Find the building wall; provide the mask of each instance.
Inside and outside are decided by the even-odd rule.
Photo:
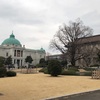
[[[77,51],[77,54],[79,54],[83,52],[85,52],[89,54],[90,55],[84,58],[86,59],[80,59],[76,61],[76,66],[83,67],[90,67],[88,66],[99,64],[100,66],[100,64],[97,60],[97,54],[99,49],[100,51],[100,42],[94,42],[96,43],[92,42],[94,43],[91,43],[87,44],[89,43],[83,44],[80,46],[81,50]],[[66,58],[69,64],[68,65],[72,64],[69,62],[69,60],[68,56],[66,53],[65,58],[62,57],[62,54],[58,54],[60,55],[50,55],[46,57],[46,60],[55,59],[61,60],[65,59]]]
[[[82,46],[82,50],[84,50],[79,52],[82,53],[84,51],[85,52],[86,50],[86,54],[87,52],[89,56],[87,56],[83,59],[80,59],[76,61],[76,65],[82,67],[90,67],[88,66],[99,64],[99,62],[97,60],[97,54],[99,49],[100,51],[100,43],[99,42],[95,43],[97,42],[89,44],[88,43],[83,45]]]
[[[33,60],[32,64],[34,65],[38,64],[41,58],[45,58],[46,53],[45,52],[45,51],[38,50],[26,49],[25,47],[21,47],[9,46],[0,46],[0,56],[2,56],[6,58],[11,55],[12,59],[12,63],[16,66],[15,67],[21,66],[25,66],[26,65],[25,60],[25,59],[27,56],[31,56]]]

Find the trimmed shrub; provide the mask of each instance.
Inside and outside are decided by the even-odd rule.
[[[84,70],[88,71],[92,71],[96,69],[95,68],[87,67],[85,68],[84,69]]]
[[[67,71],[63,70],[61,74],[62,75],[79,75],[79,73],[77,71],[73,70],[65,70]]]
[[[48,70],[46,66],[45,68],[40,69],[39,72],[43,72],[44,74],[48,74]]]
[[[5,77],[6,75],[6,73],[7,71],[5,67],[0,67],[0,77]]]
[[[62,75],[67,75],[67,71],[63,70],[61,74]]]
[[[11,77],[16,76],[16,72],[12,71],[9,71],[6,73],[7,77]]]
[[[69,68],[77,68],[78,70],[79,66],[68,65]]]
[[[80,71],[77,69],[79,68],[72,67],[68,68],[68,70]]]
[[[38,71],[40,72],[44,72],[44,68],[43,68]]]
[[[42,63],[40,64],[35,65],[38,66],[40,68],[42,68],[46,66],[46,65]]]
[[[44,74],[49,74],[47,67],[45,68],[44,69]]]
[[[40,65],[38,64],[37,63],[36,67],[40,68]]]
[[[49,61],[47,69],[48,69],[48,73],[52,75],[50,76],[57,76],[61,74],[62,70],[62,69],[61,65],[59,61],[55,59],[53,59]]]
[[[86,72],[84,72],[84,76],[92,76],[92,72],[90,71]]]

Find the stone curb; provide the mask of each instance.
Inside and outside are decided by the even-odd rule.
[[[48,98],[44,99],[41,100],[61,100],[66,99],[70,97],[81,95],[86,94],[84,93],[89,93],[97,91],[100,91],[100,89],[95,89],[97,90],[93,90],[84,92],[79,92],[66,95],[58,96]]]

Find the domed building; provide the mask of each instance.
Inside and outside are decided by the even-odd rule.
[[[19,40],[15,39],[15,37],[13,33],[12,33],[9,38],[8,38],[3,41],[1,45],[6,45],[4,46],[10,45],[21,46],[21,42],[20,44]]]
[[[16,39],[14,34],[12,33],[9,38],[6,39],[1,43],[0,48],[0,56],[7,58],[7,57],[11,56],[12,58],[12,63],[16,66],[14,67],[18,67],[25,66],[26,62],[25,64],[25,59],[27,56],[31,56],[33,60],[32,65],[34,65],[38,64],[41,58],[45,58],[46,54],[45,50],[42,48],[38,50],[29,49],[25,48],[25,45],[22,46],[22,45],[19,40]]]

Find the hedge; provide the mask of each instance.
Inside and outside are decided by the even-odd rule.
[[[12,71],[9,71],[6,73],[7,77],[12,77],[17,75],[16,72]]]

